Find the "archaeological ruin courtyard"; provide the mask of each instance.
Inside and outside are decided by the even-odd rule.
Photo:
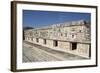
[[[35,44],[27,42],[24,41],[23,48],[23,62],[27,62],[25,63],[30,62],[42,62],[46,61],[44,62],[49,61],[58,61],[71,60],[79,60],[86,59],[86,58],[72,54],[68,53],[55,50],[54,50],[50,48],[45,47]]]
[[[64,23],[54,24],[50,26],[41,27],[39,28],[31,29],[24,31],[24,37],[25,39],[23,41],[23,60],[21,61],[26,62],[35,62],[52,61],[58,61],[71,60],[75,60],[90,59],[91,57],[91,52],[90,54],[91,48],[91,39],[90,28],[90,24],[85,22],[84,20],[80,20],[78,21],[66,22]]]

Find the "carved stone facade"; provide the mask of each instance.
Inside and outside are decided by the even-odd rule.
[[[25,41],[31,42],[37,44],[57,50],[71,53],[77,55],[88,58],[90,58],[91,54],[90,56],[91,42],[91,34],[90,30],[91,32],[90,24],[88,24],[83,20],[78,20],[80,21],[64,22],[66,23],[54,24],[52,25],[39,28],[37,28],[29,30],[24,31],[25,39]]]

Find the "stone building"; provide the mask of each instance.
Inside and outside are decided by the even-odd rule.
[[[66,23],[52,24],[52,25],[39,28],[37,28],[29,30],[24,31],[25,39],[25,41],[31,42],[35,44],[38,44],[43,46],[48,47],[52,49],[66,52],[74,54],[80,56],[87,58],[90,58],[91,54],[90,52],[91,50],[91,36],[90,32],[91,34],[90,30],[91,32],[90,24],[85,22],[84,20],[78,20],[80,21],[64,22]]]

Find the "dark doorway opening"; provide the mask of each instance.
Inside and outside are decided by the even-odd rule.
[[[91,43],[89,46],[89,58],[91,58]]]
[[[72,43],[72,50],[76,50],[77,48],[77,43]]]
[[[54,40],[53,43],[56,48],[58,45],[58,41]]]
[[[37,37],[36,40],[37,44],[39,41],[39,39]]]
[[[44,40],[44,44],[46,44],[47,43],[45,38]]]

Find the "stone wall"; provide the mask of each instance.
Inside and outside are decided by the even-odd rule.
[[[58,25],[53,25],[49,27],[40,28],[36,29],[30,30],[25,31],[25,40],[33,43],[48,47],[52,49],[58,50],[66,52],[70,52],[70,53],[85,57],[89,58],[91,56],[89,55],[90,45],[91,40],[90,37],[91,39],[90,35],[91,37],[90,31],[90,27],[85,24],[81,22],[76,25],[67,25],[67,27],[64,23],[64,26]],[[55,40],[56,42],[56,47],[54,44]],[[73,51],[73,45],[75,49]],[[38,43],[37,41],[38,38]],[[66,24],[68,24],[67,22]],[[75,44],[72,44],[73,43]]]

